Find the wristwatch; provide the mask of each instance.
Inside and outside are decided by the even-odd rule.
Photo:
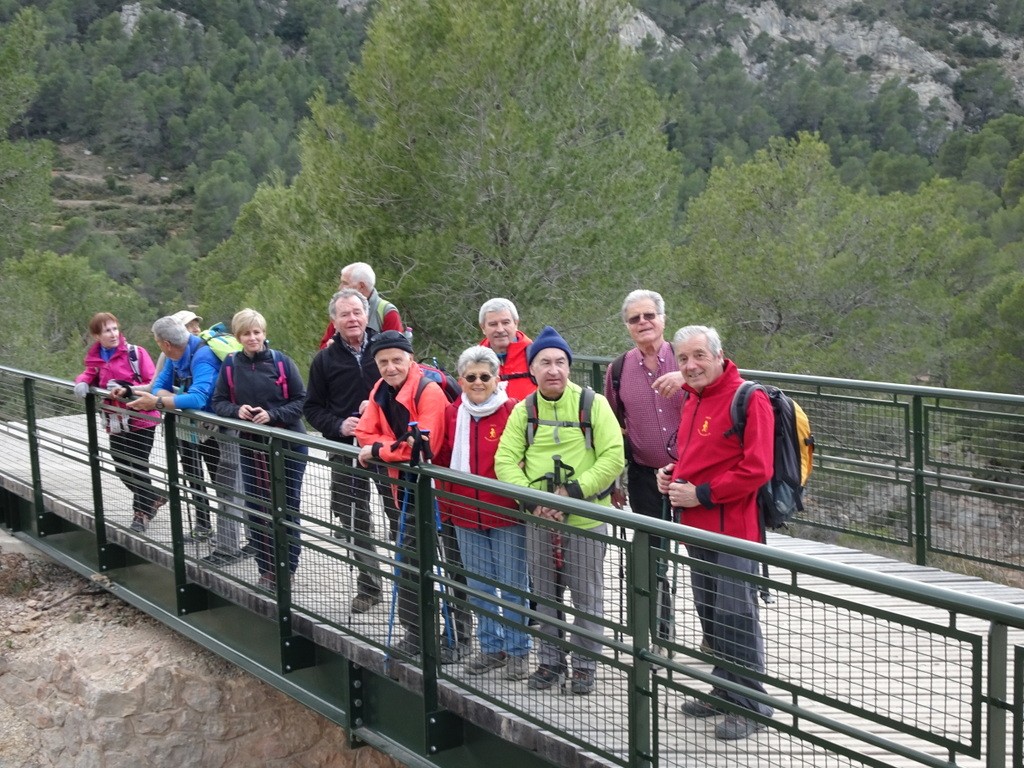
[[[162,396],[157,397],[155,406],[157,410],[164,410],[165,407]]]

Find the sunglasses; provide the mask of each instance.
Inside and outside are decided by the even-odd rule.
[[[463,377],[465,381],[471,384],[475,383],[478,379],[484,383],[488,383],[494,376],[488,373],[478,374],[472,374],[464,375]]]
[[[642,319],[648,322],[653,322],[656,318],[658,316],[656,312],[645,312],[643,313],[632,316],[627,319],[627,323],[630,325],[637,325]]]

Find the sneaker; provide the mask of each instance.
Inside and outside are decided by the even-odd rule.
[[[584,695],[590,694],[594,690],[596,677],[595,672],[588,670],[574,670],[571,682],[571,690],[573,694]]]
[[[242,553],[238,550],[231,552],[226,552],[216,549],[205,557],[200,558],[200,562],[210,566],[221,567],[240,561],[243,557]]]
[[[365,613],[381,602],[380,595],[357,594],[353,599],[351,603],[350,610],[351,614],[356,615]]]
[[[563,680],[567,670],[563,667],[558,667],[542,664],[528,677],[528,688],[535,690],[546,690],[559,683]]]
[[[442,639],[442,644],[440,650],[440,660],[442,665],[447,665],[456,663],[462,659],[469,656],[471,652],[471,646],[467,643],[458,643],[454,646],[446,644],[446,641]]]
[[[250,557],[255,557],[257,554],[257,549],[252,543],[248,543],[240,549],[242,556],[247,558]]]
[[[144,516],[136,514],[133,519],[130,525],[130,529],[135,532],[143,533],[146,529],[146,522]]]
[[[157,496],[154,500],[149,510],[144,514],[148,521],[152,521],[160,508],[167,502],[167,498],[162,496]]]
[[[504,677],[509,680],[522,680],[529,677],[528,656],[512,656],[508,657],[505,667],[505,672]]]
[[[689,717],[700,718],[706,718],[724,714],[724,710],[705,702],[698,700],[691,700],[686,702],[681,706],[680,711],[685,715]]]
[[[488,653],[481,652],[474,655],[469,658],[465,665],[465,670],[467,674],[474,675],[479,675],[484,674],[492,670],[501,668],[506,666],[508,658],[504,652]]]
[[[213,533],[210,527],[201,525],[197,525],[190,533],[190,538],[197,541],[204,541],[210,539]]]
[[[763,723],[741,715],[733,714],[728,714],[723,721],[715,727],[715,738],[722,740],[737,740],[746,738],[761,730],[765,730],[767,726]]]

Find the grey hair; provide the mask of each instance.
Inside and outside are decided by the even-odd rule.
[[[519,323],[519,315],[516,307],[512,301],[506,298],[497,297],[487,300],[481,307],[479,311],[478,323],[482,326],[488,313],[497,312],[508,311],[515,322]]]
[[[480,363],[488,364],[491,374],[497,376],[499,372],[500,363],[495,352],[489,348],[477,345],[468,348],[459,356],[457,364],[457,373],[461,378],[469,366]]]
[[[182,323],[172,316],[163,316],[154,322],[151,329],[156,339],[167,342],[175,347],[185,347],[188,343],[191,335]]]
[[[368,264],[364,262],[355,262],[344,267],[341,272],[349,271],[351,282],[363,282],[372,290],[375,285],[376,277],[373,268]]]
[[[655,305],[657,315],[665,316],[665,303],[663,297],[658,293],[654,291],[645,289],[638,289],[629,293],[624,299],[621,310],[621,316],[624,323],[627,319],[627,310],[629,306],[643,300],[651,300]]]
[[[368,317],[369,311],[369,307],[367,299],[358,290],[351,288],[345,288],[335,293],[329,302],[328,309],[329,315],[333,321],[336,316],[336,305],[339,300],[354,297],[358,298],[363,308],[364,312]]]
[[[700,325],[691,325],[680,328],[673,337],[673,344],[686,341],[698,335],[704,335],[707,341],[709,352],[716,357],[720,356],[722,352],[722,342],[717,330],[712,327]]]

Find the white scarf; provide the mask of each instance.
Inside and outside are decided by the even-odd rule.
[[[504,389],[499,388],[484,403],[476,404],[469,401],[464,392],[460,399],[460,405],[457,412],[456,428],[454,437],[450,468],[465,472],[470,472],[470,419],[477,419],[494,414],[509,398]]]

